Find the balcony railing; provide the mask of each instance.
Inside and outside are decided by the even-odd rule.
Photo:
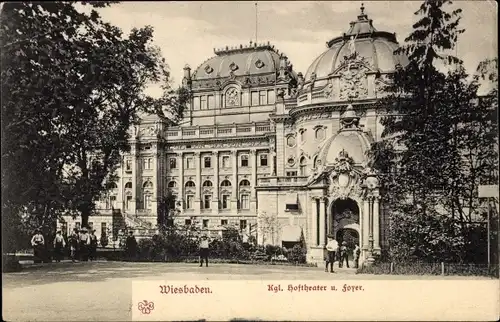
[[[166,138],[170,139],[197,138],[225,137],[232,136],[238,136],[261,135],[272,131],[271,124],[267,122],[265,123],[252,123],[242,124],[205,126],[182,128],[169,128],[166,133]]]
[[[297,176],[295,177],[272,177],[258,178],[258,186],[291,186],[304,185],[307,183],[308,177],[306,176]]]

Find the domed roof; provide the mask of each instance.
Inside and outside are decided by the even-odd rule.
[[[352,54],[352,50],[356,51],[357,55],[363,57],[366,61],[374,70],[382,73],[393,72],[397,64],[403,66],[408,65],[408,60],[405,56],[399,55],[395,55],[394,51],[399,47],[396,38],[395,34],[382,31],[377,31],[373,25],[373,21],[364,13],[364,7],[361,7],[361,12],[356,21],[351,22],[349,30],[344,34],[331,40],[327,43],[328,49],[315,59],[308,69],[304,77],[305,82],[309,82],[313,74],[315,79],[325,78],[330,74],[335,72],[342,64],[344,58]]]
[[[267,45],[257,45],[257,44],[246,46],[241,45],[237,47],[214,50],[216,56],[209,59],[200,65],[193,74],[193,80],[210,79],[220,77],[229,77],[232,73],[236,76],[252,75],[257,74],[275,73],[279,70],[280,64],[280,54],[275,48],[268,43]]]
[[[366,153],[370,148],[371,143],[369,137],[358,127],[359,119],[350,104],[344,113],[341,118],[342,129],[336,134],[327,140],[321,148],[319,154],[319,160],[321,160],[321,164],[326,165],[334,163],[336,158],[338,158],[340,153],[346,154],[353,159],[355,165],[362,165],[366,160]]]

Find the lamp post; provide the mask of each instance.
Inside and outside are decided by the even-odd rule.
[[[499,197],[498,185],[480,185],[478,188],[478,198],[486,198],[488,201],[487,224],[487,254],[488,268],[491,263],[491,242],[490,238],[491,222],[491,215],[493,210],[491,203],[491,199]]]

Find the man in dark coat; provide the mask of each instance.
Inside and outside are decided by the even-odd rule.
[[[79,238],[78,229],[76,228],[74,228],[73,232],[70,236],[68,242],[69,242],[70,250],[70,256],[72,260],[72,262],[75,262],[78,257],[79,259],[79,251],[78,253],[79,245]]]
[[[135,237],[132,230],[131,232],[130,230],[129,235],[126,239],[125,251],[126,253],[127,258],[131,261],[135,260],[137,248],[137,242]]]
[[[89,259],[92,261],[96,259],[97,247],[98,242],[97,237],[95,234],[95,230],[93,229],[92,229],[89,236],[90,240],[89,255]]]

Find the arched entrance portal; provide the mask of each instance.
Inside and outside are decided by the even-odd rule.
[[[355,244],[359,245],[360,239],[360,221],[359,223],[360,213],[359,208],[355,200],[348,198],[346,199],[337,199],[332,203],[330,215],[329,234],[333,234],[339,243],[346,241],[350,249],[354,248]]]

